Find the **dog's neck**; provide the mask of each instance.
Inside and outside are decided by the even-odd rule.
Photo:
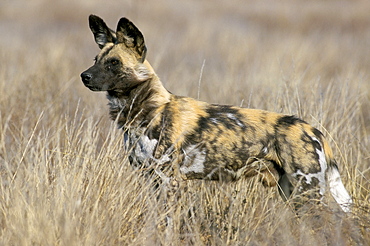
[[[118,122],[117,123],[120,128],[129,128],[146,127],[152,120],[156,118],[160,108],[170,101],[171,95],[163,86],[159,78],[155,73],[153,69],[146,60],[143,64],[148,75],[148,79],[124,91],[116,92],[118,91],[108,91],[107,97],[109,101],[111,119]]]

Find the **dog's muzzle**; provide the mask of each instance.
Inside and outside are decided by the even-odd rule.
[[[91,83],[93,76],[90,72],[86,71],[82,73],[80,74],[82,75],[80,75],[83,82],[86,87],[93,91],[99,91],[102,89],[92,84]]]

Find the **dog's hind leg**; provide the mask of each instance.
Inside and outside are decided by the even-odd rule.
[[[287,201],[291,196],[294,188],[290,182],[288,177],[286,173],[284,173],[280,178],[278,182],[279,193],[281,197],[282,197],[284,201]]]
[[[295,187],[292,193],[292,200],[296,209],[298,209],[308,202],[321,201],[327,189],[329,190],[336,201],[345,213],[350,211],[349,207],[352,202],[351,198],[344,186],[340,178],[339,172],[336,164],[332,157],[331,149],[329,147],[325,139],[317,133],[318,136],[310,136],[306,133],[302,139],[303,145],[299,148],[299,144],[291,146],[285,154],[287,156],[283,162],[283,168],[290,183]],[[288,193],[289,190],[285,191],[285,185],[282,184],[287,182],[281,179],[282,186],[284,193]]]

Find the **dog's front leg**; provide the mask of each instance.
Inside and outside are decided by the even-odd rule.
[[[172,176],[170,177],[165,174],[160,170],[159,169],[155,169],[155,173],[159,178],[161,182],[160,189],[160,193],[161,191],[162,195],[164,202],[164,206],[166,214],[165,219],[165,226],[164,230],[165,234],[166,242],[173,242],[174,229],[174,225],[173,221],[174,217],[174,210],[177,200],[176,195],[177,197],[177,192],[179,188],[179,180],[177,180],[176,176]]]

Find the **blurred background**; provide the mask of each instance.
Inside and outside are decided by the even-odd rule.
[[[105,93],[89,91],[80,81],[80,73],[90,67],[99,51],[88,25],[88,15],[93,14],[100,16],[114,30],[120,17],[127,17],[143,32],[148,50],[147,58],[168,90],[177,95],[189,96],[213,103],[237,105],[297,115],[322,131],[329,141],[340,167],[343,180],[354,199],[359,212],[353,215],[358,224],[352,226],[352,218],[342,221],[329,224],[322,224],[321,230],[327,229],[325,236],[318,237],[317,246],[331,237],[333,244],[346,242],[365,245],[369,238],[370,172],[370,0],[350,1],[338,0],[310,1],[284,0],[280,1],[212,0],[195,1],[165,0],[150,1],[138,0],[87,0],[83,1],[69,0],[1,0],[0,6],[0,236],[4,244],[27,245],[31,242],[66,242],[70,239],[77,245],[100,242],[110,245],[118,240],[117,235],[130,235],[130,240],[147,241],[147,236],[136,231],[157,231],[147,226],[151,219],[142,215],[146,205],[139,207],[131,201],[130,195],[145,198],[151,194],[150,188],[142,191],[138,182],[133,185],[128,172],[115,172],[123,162],[113,160],[114,152],[103,146],[117,135],[109,118]],[[205,216],[194,222],[189,221],[189,233],[198,230],[206,236],[205,241],[227,244],[230,238],[248,243],[286,242],[287,236],[278,230],[283,226],[290,234],[290,243],[304,245],[318,235],[299,223],[298,227],[295,219],[272,209],[280,200],[272,195],[264,195],[275,202],[269,205],[253,200],[268,190],[251,184],[257,194],[246,199],[241,195],[240,200],[228,197],[231,202],[224,206],[220,199],[202,200],[209,190],[203,188],[202,193],[192,192],[202,197],[194,206],[204,207]],[[216,221],[220,213],[230,219],[224,231],[206,227]],[[127,221],[140,214],[140,222],[124,223],[107,208],[126,215],[122,219]],[[240,213],[228,212],[233,200],[244,204],[234,203]],[[102,189],[107,199],[100,201],[95,191]],[[193,207],[192,198],[184,199],[182,206]],[[105,176],[113,189],[109,190],[100,176]],[[267,239],[265,231],[269,232],[276,239]],[[90,175],[90,184],[85,186],[86,175]],[[249,186],[243,185],[245,194],[250,191]],[[338,230],[337,224],[348,226]],[[224,193],[214,193],[222,198]],[[238,231],[231,225],[237,223]],[[219,226],[226,220],[222,217]],[[210,211],[208,205],[215,204]],[[130,208],[121,205],[130,204]]]

